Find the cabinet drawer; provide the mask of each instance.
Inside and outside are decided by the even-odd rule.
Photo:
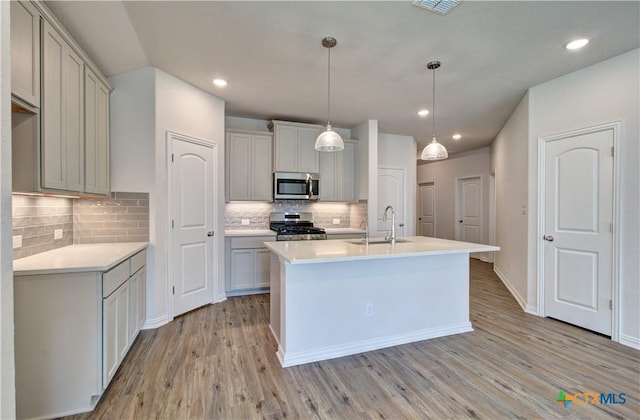
[[[130,275],[132,275],[138,271],[140,269],[145,266],[146,262],[146,251],[144,250],[140,252],[131,257],[130,262]]]
[[[102,280],[103,278],[103,283],[102,287],[103,291],[102,297],[107,297],[129,278],[130,271],[129,263],[128,259],[121,263],[107,272],[103,273]]]
[[[240,249],[261,248],[265,248],[263,242],[269,242],[277,240],[275,236],[262,236],[260,237],[235,237],[231,238],[231,249]]]

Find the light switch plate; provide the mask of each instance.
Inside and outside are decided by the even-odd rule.
[[[245,226],[250,225],[250,219],[241,219],[241,225]]]
[[[333,224],[335,225],[339,225],[340,223],[340,219],[336,218],[334,219],[333,220]]]
[[[63,238],[63,230],[61,229],[57,229],[55,230],[54,231],[54,240],[58,240]]]
[[[13,249],[20,248],[22,247],[22,235],[15,235],[17,236],[13,236]]]

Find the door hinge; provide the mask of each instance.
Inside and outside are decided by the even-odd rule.
[[[614,233],[614,227],[613,223],[610,223],[610,233]]]
[[[173,221],[172,219],[171,224],[172,230],[174,227],[174,219]]]
[[[611,156],[614,157],[614,148],[612,145],[611,150]]]
[[[611,310],[613,309],[612,300],[609,300],[609,309]]]
[[[171,162],[174,162],[174,155],[172,152],[171,157]]]
[[[175,295],[175,286],[172,286],[172,294]]]

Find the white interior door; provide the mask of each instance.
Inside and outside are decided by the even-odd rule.
[[[213,236],[214,197],[215,193],[214,172],[215,164],[213,148],[203,144],[189,141],[185,138],[170,133],[172,159],[170,175],[172,223],[171,278],[173,286],[173,315],[176,316],[213,301],[214,252],[215,244]]]
[[[481,232],[482,228],[481,224],[482,218],[481,212],[482,206],[482,184],[480,176],[472,178],[459,179],[457,187],[458,196],[457,203],[458,225],[456,231],[456,239],[467,242],[477,243],[481,243]]]
[[[612,258],[613,240],[612,236],[613,208],[613,158],[611,153],[614,137],[613,129],[609,129],[569,136],[546,142],[544,158],[544,259],[543,273],[544,277],[544,311],[546,315],[604,334],[611,335]]]
[[[404,237],[405,204],[405,194],[404,169],[398,168],[378,168],[378,203],[376,233],[376,237],[383,237],[391,233],[391,215],[389,212],[387,222],[383,221],[384,210],[388,205],[392,205],[396,214],[396,238]]]
[[[435,237],[435,205],[436,189],[434,181],[428,183],[419,185],[418,200],[419,200],[418,219],[418,231],[421,236]]]

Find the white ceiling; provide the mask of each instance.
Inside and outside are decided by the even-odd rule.
[[[422,148],[430,138],[432,117],[420,118],[416,112],[421,108],[432,108],[432,73],[424,68],[429,61],[440,60],[443,66],[436,72],[436,127],[439,139],[453,154],[490,144],[528,88],[640,46],[640,1],[533,1],[465,1],[444,16],[412,6],[411,1],[334,2],[316,1],[269,2],[222,1],[176,2],[82,1],[46,2],[49,7],[108,77],[151,64],[225,100],[227,115],[326,123],[327,50],[321,46],[321,38],[333,35],[339,43],[332,51],[332,119],[335,126],[348,128],[369,119],[378,119],[380,132],[414,136]],[[586,35],[592,42],[580,52],[569,52],[563,48],[568,41]],[[230,83],[224,90],[211,85],[213,77],[223,77]],[[457,131],[464,137],[457,142],[450,137]]]

